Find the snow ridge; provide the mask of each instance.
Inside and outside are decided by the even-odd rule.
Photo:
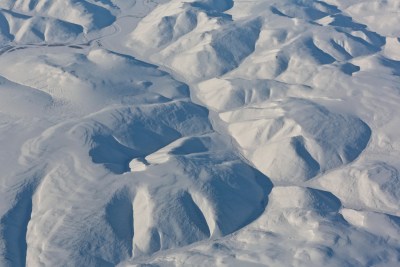
[[[400,61],[399,5],[396,0],[381,1],[343,0],[306,1],[178,0],[129,1],[117,0],[7,0],[0,3],[0,164],[0,266],[264,266],[397,266],[400,262],[400,160],[399,119]]]

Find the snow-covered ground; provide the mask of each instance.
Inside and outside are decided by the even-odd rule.
[[[0,5],[0,266],[349,266],[400,266],[400,0],[28,0],[1,0]]]

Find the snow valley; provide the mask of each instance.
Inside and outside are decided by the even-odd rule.
[[[399,266],[400,261],[400,2],[396,0],[169,0],[1,0],[0,8],[0,266]]]

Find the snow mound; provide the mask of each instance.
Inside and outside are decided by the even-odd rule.
[[[248,159],[260,170],[275,182],[302,182],[310,179],[321,173],[352,161],[364,150],[368,143],[371,133],[370,128],[360,119],[349,116],[334,113],[312,102],[298,99],[290,99],[285,101],[273,102],[263,105],[244,108],[238,110],[221,113],[220,116],[225,122],[229,123],[228,130]]]
[[[291,208],[313,210],[320,212],[333,212],[338,211],[341,206],[340,201],[330,193],[313,189],[308,188],[304,188],[293,186],[287,187],[274,187],[269,197],[269,204],[271,208],[278,209],[287,209]]]
[[[262,265],[266,262],[284,266],[364,266],[370,262],[382,263],[387,266],[395,266],[397,262],[397,254],[399,235],[399,219],[395,217],[382,214],[345,209],[341,209],[341,202],[331,193],[314,189],[290,186],[288,187],[274,187],[270,195],[267,209],[257,220],[235,234],[207,243],[200,243],[183,250],[176,250],[166,254],[161,254],[156,257],[146,261],[128,262],[122,266],[134,266],[145,262],[155,265],[179,264],[182,260],[187,264],[198,266],[203,265],[217,265],[242,266],[257,266]],[[387,249],[380,246],[381,242],[391,243],[391,248]],[[367,248],[373,244],[377,248],[372,254]],[[232,253],[233,250],[240,250],[237,254]]]
[[[224,148],[214,143],[218,139],[214,136],[205,136],[180,139],[166,147],[142,159],[146,167],[138,170],[132,169],[134,175],[141,180],[145,191],[139,193],[134,203],[134,213],[140,218],[147,213],[146,220],[140,219],[135,225],[137,235],[134,237],[135,255],[150,254],[157,251],[181,246],[211,237],[215,238],[231,233],[250,221],[261,213],[269,185],[257,172],[233,156],[229,156]],[[162,175],[162,187],[151,184],[154,179],[159,179]],[[165,169],[171,170],[166,174]],[[139,206],[135,211],[135,205]]]
[[[379,33],[385,36],[392,37],[399,36],[400,32],[397,26],[400,22],[400,19],[397,13],[400,8],[399,2],[395,0],[390,0],[388,1],[379,1],[361,2],[347,3],[347,1],[338,1],[339,5],[348,13],[355,19],[367,25],[370,29]],[[384,16],[385,20],[382,20],[382,16]]]
[[[157,251],[180,247],[197,241],[224,236],[233,232],[254,220],[263,210],[271,185],[259,172],[244,163],[227,148],[216,134],[181,138],[157,151],[141,158],[146,168],[115,176],[106,175],[105,169],[89,163],[94,157],[86,154],[91,144],[84,145],[82,141],[100,139],[89,134],[90,120],[83,130],[81,125],[66,125],[43,134],[38,143],[34,141],[35,146],[25,147],[26,152],[34,147],[42,153],[30,158],[46,164],[46,172],[33,196],[33,208],[27,234],[27,257],[30,262],[37,262],[37,255],[47,264],[55,264],[52,249],[41,249],[43,240],[51,246],[56,246],[66,252],[63,257],[58,257],[56,262],[75,263],[84,262],[90,265],[114,264],[132,256],[136,257],[153,254]],[[123,148],[112,151],[109,147],[105,147],[105,152],[100,155],[108,155],[115,161],[120,157],[114,153],[125,153]],[[45,226],[57,218],[65,205],[71,206],[53,227]],[[60,160],[49,163],[43,162],[49,155]],[[87,206],[75,206],[82,201],[87,202]],[[97,114],[96,119],[103,118],[104,124],[105,115]],[[98,245],[96,247],[86,246],[87,242]],[[103,242],[115,244],[111,246],[102,246]],[[79,251],[72,248],[77,245],[81,247]],[[60,148],[50,144],[61,144]],[[71,184],[80,185],[78,189]],[[116,128],[114,135],[119,136]],[[69,185],[64,184],[67,179]],[[52,209],[47,207],[51,203]],[[78,228],[80,234],[76,235]]]
[[[139,108],[122,108],[104,112],[98,114],[94,117],[96,124],[100,123],[100,128],[89,132],[86,130],[88,125],[82,124],[72,131],[74,135],[81,132],[85,135],[89,134],[89,136],[79,139],[90,140],[90,155],[95,163],[105,164],[106,167],[114,172],[119,173],[128,171],[129,162],[134,158],[139,158],[148,155],[181,137],[210,132],[211,128],[207,120],[207,112],[199,106],[183,101],[155,105],[143,106]]]
[[[343,15],[337,7],[324,3],[289,1],[278,3],[267,1],[249,4],[252,8],[250,15],[246,16],[238,12],[243,4],[245,10],[248,6],[238,1],[238,7],[228,11],[230,16],[225,13],[221,13],[219,8],[212,5],[174,1],[170,4],[159,6],[144,19],[139,24],[132,34],[128,44],[133,50],[150,57],[152,61],[158,61],[190,80],[204,80],[225,74],[233,70],[233,74],[250,79],[255,77],[259,79],[278,79],[290,83],[307,83],[317,71],[324,66],[334,63],[342,65],[344,61],[378,52],[385,43],[385,37],[372,31],[362,24],[352,21],[350,17]],[[343,72],[349,73],[344,67]]]
[[[263,10],[270,13],[264,21],[254,52],[248,57],[244,61],[232,74],[247,78],[254,77],[261,79],[275,79],[289,83],[312,83],[312,77],[323,68],[333,63],[340,65],[354,58],[361,57],[375,53],[385,44],[385,38],[379,34],[368,29],[365,25],[355,22],[349,17],[343,15],[337,7],[322,2],[308,1],[282,1],[278,3],[274,1],[265,1],[252,6],[252,12],[259,12]],[[239,5],[237,10],[241,10]]]
[[[17,43],[27,44],[42,43],[51,44],[70,43],[76,40],[83,31],[82,26],[52,18],[36,16],[26,16],[11,12],[3,11],[0,15],[3,21],[2,25],[3,31],[3,35],[9,36],[11,40]]]
[[[160,103],[175,99],[188,98],[188,89],[186,85],[176,81],[152,65],[141,62],[131,57],[114,53],[101,49],[92,51],[87,55],[79,53],[50,53],[40,56],[30,54],[28,49],[18,51],[24,58],[19,61],[13,61],[11,57],[5,55],[0,59],[8,68],[0,68],[0,73],[11,80],[36,89],[48,94],[60,105],[73,107],[77,113],[97,110],[106,104],[151,103]],[[115,71],[116,75],[106,75],[111,71]]]
[[[197,85],[196,94],[200,101],[210,109],[219,112],[229,111],[245,107],[249,107],[261,104],[269,100],[277,99],[281,99],[292,92],[303,92],[311,90],[307,86],[287,84],[273,80],[263,79],[259,79],[251,80],[239,78],[215,78],[200,83]]]
[[[54,18],[58,19],[82,26],[87,31],[102,28],[111,24],[116,20],[113,14],[106,8],[99,4],[100,1],[72,0],[46,0],[42,1],[32,0],[17,0],[13,6],[13,10],[27,14],[33,13],[42,15],[42,16]]]
[[[397,169],[383,162],[378,162],[361,167],[354,167],[348,170],[341,170],[320,178],[317,182],[324,188],[332,192],[339,197],[346,206],[357,209],[362,208],[368,208],[369,210],[383,212],[399,216],[398,204],[400,200],[399,190],[400,182],[400,177]]]
[[[222,13],[218,13],[215,8],[211,9],[204,4],[196,2],[192,4],[176,1],[171,5],[158,7],[142,21],[131,35],[129,46],[134,49],[143,53],[147,50],[160,52],[156,59],[163,61],[172,68],[181,73],[185,73],[188,79],[204,79],[223,74],[237,67],[241,61],[253,52],[261,27],[261,22],[258,18],[234,22]]]
[[[384,214],[372,212],[360,211],[349,209],[342,209],[340,212],[343,216],[346,221],[353,225],[380,237],[388,239],[391,239],[392,242],[398,242],[398,238],[400,233],[400,221],[398,217],[396,217]]]

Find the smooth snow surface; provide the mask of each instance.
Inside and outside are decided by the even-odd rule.
[[[0,8],[0,266],[352,266],[400,266],[400,2],[396,0],[169,0],[1,0]]]

